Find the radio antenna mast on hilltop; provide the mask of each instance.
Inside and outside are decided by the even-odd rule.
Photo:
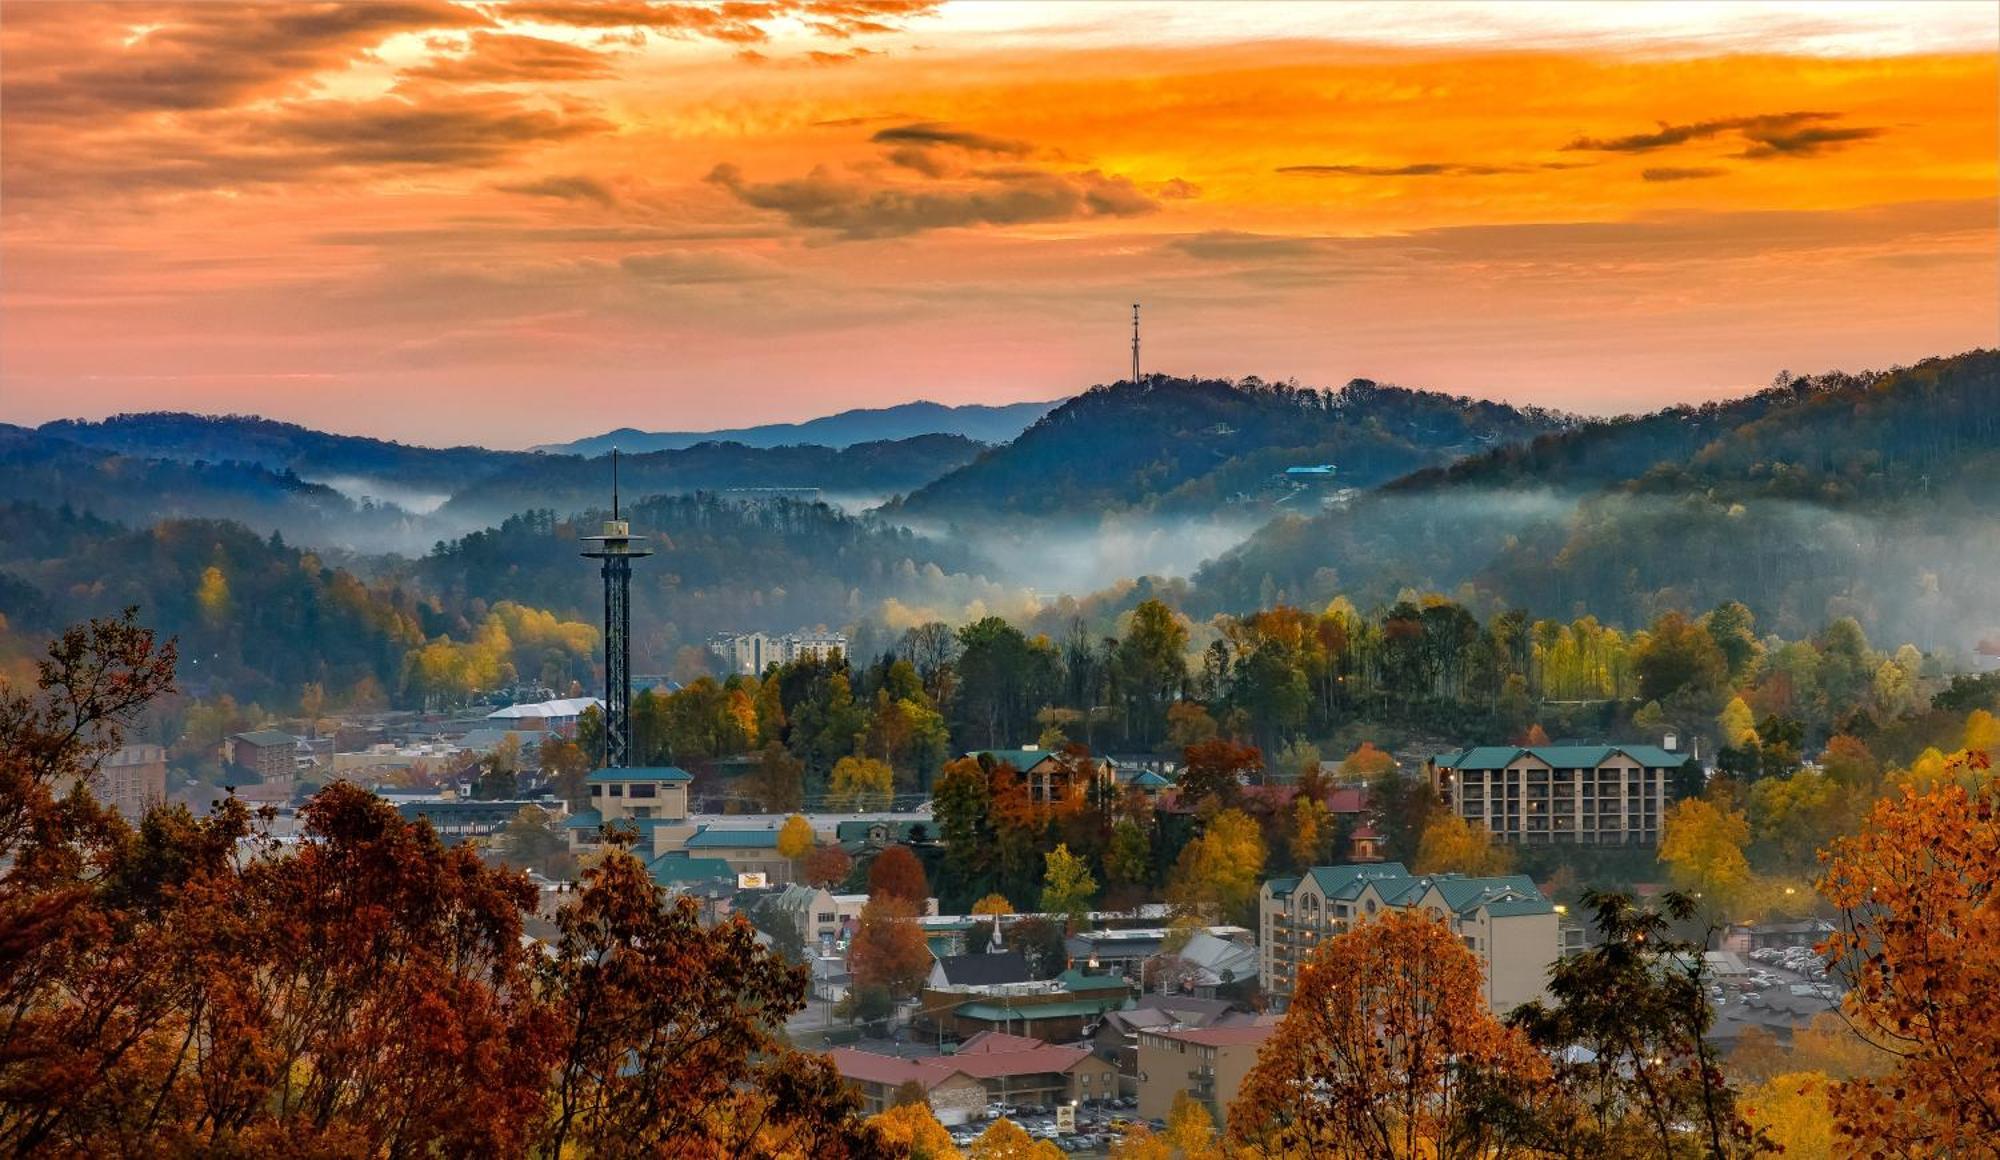
[[[1132,359],[1131,380],[1136,387],[1140,380],[1140,304],[1136,303],[1132,306],[1133,314]]]

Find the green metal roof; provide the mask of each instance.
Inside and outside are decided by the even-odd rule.
[[[907,840],[913,826],[925,826],[927,835],[932,829],[922,821],[892,820],[875,820],[859,819],[838,821],[835,826],[835,837],[838,842],[865,841],[873,827],[882,826],[888,840],[893,842]]]
[[[1371,881],[1391,880],[1410,877],[1403,864],[1392,862],[1374,864],[1322,866],[1310,869],[1309,875],[1319,886],[1323,895],[1329,898],[1350,900],[1358,896],[1363,886]]]
[[[1485,905],[1495,917],[1553,912],[1553,905],[1542,895],[1531,878],[1524,875],[1469,877],[1453,874],[1412,875],[1399,863],[1313,867],[1309,873],[1327,898],[1352,901],[1370,884],[1386,904],[1393,907],[1412,906],[1435,887],[1446,905],[1456,913],[1465,913]],[[1281,878],[1268,882],[1274,896],[1284,896],[1296,889],[1299,879]]]
[[[1024,772],[1042,761],[1059,756],[1055,751],[1040,749],[993,749],[974,751],[967,755],[975,758],[989,757],[996,763],[1003,762],[1010,765],[1018,772]]]
[[[1125,781],[1126,786],[1148,789],[1170,788],[1174,783],[1154,771],[1148,770],[1143,770]]]
[[[1677,768],[1685,764],[1689,755],[1672,753],[1652,745],[1571,745],[1523,747],[1501,746],[1480,746],[1441,754],[1435,760],[1438,767],[1473,770],[1495,770],[1505,768],[1526,753],[1554,769],[1584,769],[1599,767],[1614,754],[1621,754],[1636,761],[1644,768]]]
[[[584,810],[571,815],[564,822],[564,829],[569,830],[596,830],[602,825],[602,817],[600,811],[594,810]]]
[[[668,854],[652,860],[649,868],[655,881],[661,884],[696,882],[710,880],[735,880],[736,872],[723,859],[689,857],[677,854]]]
[[[942,959],[960,952],[953,944],[962,941],[948,935],[930,935],[926,940],[934,958]]]
[[[1132,987],[1126,979],[1118,976],[1090,976],[1072,968],[1061,973],[1056,980],[1071,992],[1102,991],[1114,990],[1128,993]]]
[[[693,776],[678,767],[632,767],[628,768],[601,768],[588,775],[586,782],[592,784],[642,782],[690,782]]]
[[[1431,881],[1454,910],[1462,910],[1478,904],[1484,898],[1512,893],[1531,898],[1541,898],[1538,888],[1530,877],[1522,875],[1477,877],[1431,876]]]
[[[957,1017],[997,1023],[1028,1022],[1063,1018],[1088,1017],[1100,1014],[1108,1008],[1104,1000],[1074,1000],[1065,1002],[1048,1003],[1010,1008],[1003,1005],[983,1002],[966,1004],[957,1008],[954,1013]]]
[[[719,829],[705,828],[686,839],[684,846],[689,849],[708,848],[740,848],[775,849],[778,843],[778,831],[771,829]]]

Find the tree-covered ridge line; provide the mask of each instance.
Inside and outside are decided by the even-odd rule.
[[[1316,604],[1342,592],[1368,605],[1410,590],[1449,592],[1483,609],[1524,606],[1536,614],[1639,623],[1663,612],[1743,599],[1767,623],[1795,636],[1851,614],[1872,631],[1938,650],[1964,650],[2000,628],[2000,564],[1993,536],[1990,497],[2000,486],[2000,354],[1978,351],[1877,375],[1791,380],[1747,400],[1594,424],[1404,479],[1313,518],[1281,517],[1195,574],[1201,608],[1237,609],[1286,601]]]
[[[716,631],[787,631],[813,626],[844,627],[883,617],[885,605],[958,611],[970,605],[1012,605],[1021,594],[987,578],[991,566],[968,548],[818,502],[781,497],[747,502],[724,495],[699,493],[642,498],[621,513],[658,553],[633,567],[632,602],[635,661],[645,671],[706,672],[704,641]],[[412,582],[455,607],[513,599],[587,620],[600,615],[602,586],[595,570],[576,558],[579,536],[595,534],[609,510],[592,507],[569,519],[545,509],[510,516],[495,527],[442,544],[406,569]]]
[[[841,448],[863,443],[908,439],[925,435],[958,435],[983,443],[1005,443],[1061,401],[985,404],[971,403],[950,405],[921,400],[879,407],[855,408],[802,421],[700,431],[650,431],[628,426],[559,444],[542,445],[537,451],[598,456],[617,448],[632,453],[685,448],[704,443],[733,442],[762,447],[815,444]]]
[[[860,443],[838,449],[809,443],[763,448],[732,442],[705,442],[686,448],[622,455],[619,475],[625,492],[633,497],[732,488],[818,489],[830,495],[875,498],[911,490],[973,459],[984,445],[958,435],[921,435],[903,439]],[[552,505],[563,512],[605,504],[611,487],[608,454],[591,457],[537,453],[455,491],[443,513],[472,513],[480,518]]]
[[[82,445],[135,457],[211,463],[240,462],[308,476],[364,476],[407,486],[449,489],[531,457],[531,453],[495,450],[472,445],[438,448],[329,432],[253,415],[210,415],[175,412],[118,413],[101,421],[58,420],[40,425],[38,433]]]
[[[604,512],[564,521],[543,510],[446,544],[416,562],[315,553],[223,520],[167,520],[144,530],[17,500],[0,506],[0,654],[20,671],[37,638],[69,622],[136,604],[162,630],[181,638],[193,660],[183,683],[210,697],[223,693],[282,712],[308,683],[321,687],[331,706],[448,705],[519,682],[594,687],[601,586],[593,568],[575,555]],[[627,513],[669,553],[635,571],[639,671],[706,671],[702,642],[715,631],[851,623],[863,610],[861,592],[884,593],[918,607],[1003,599],[1005,591],[979,577],[980,563],[962,550],[844,514],[828,505],[781,499],[747,504],[702,495],[645,499]],[[523,635],[522,623],[583,626],[587,644],[569,627]]]
[[[2000,443],[2000,351],[1976,350],[1884,371],[1836,372],[1796,377],[1783,371],[1769,388],[1744,397],[1609,419],[1593,420],[1392,481],[1385,490],[1411,492],[1458,486],[1520,483],[1589,488],[1623,483],[1636,490],[1676,492],[1693,487],[1734,485],[1734,490],[1790,498],[1836,501],[1897,495],[1920,489],[1953,490],[1953,478],[1926,479]]]
[[[1260,380],[1180,379],[1156,374],[1140,382],[1094,387],[1057,407],[1017,438],[907,496],[895,509],[910,516],[970,519],[997,512],[1025,516],[1089,516],[1122,509],[1204,513],[1243,494],[1257,493],[1288,467],[1333,462],[1341,485],[1367,487],[1496,442],[1509,442],[1561,427],[1570,420],[1548,411],[1355,380],[1340,390],[1318,390]]]
[[[127,523],[149,523],[166,518],[207,517],[233,519],[255,525],[290,526],[307,535],[343,535],[364,518],[374,523],[393,522],[407,514],[393,509],[366,510],[333,488],[303,479],[287,467],[274,468],[241,459],[190,460],[144,456],[51,438],[26,429],[0,427],[0,502],[20,502],[59,506]]]

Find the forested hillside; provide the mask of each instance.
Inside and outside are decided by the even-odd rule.
[[[625,495],[640,496],[732,488],[819,489],[830,497],[874,498],[915,488],[972,460],[982,446],[957,435],[926,435],[902,440],[862,443],[841,449],[812,445],[760,448],[725,442],[704,443],[690,448],[621,456],[620,473]],[[439,513],[447,517],[473,517],[487,523],[517,511],[547,507],[566,513],[607,502],[611,483],[609,456],[539,455],[458,491]]]
[[[896,509],[906,515],[973,520],[995,512],[1032,516],[1088,516],[1109,510],[1144,508],[1165,513],[1207,513],[1238,499],[1272,499],[1265,491],[1289,467],[1333,463],[1342,486],[1365,487],[1492,446],[1560,428],[1566,420],[1544,411],[1357,381],[1335,392],[1248,379],[1239,381],[1176,379],[1154,375],[1143,382],[1096,387],[1055,409],[1013,442],[912,493]]]
[[[635,564],[632,584],[636,664],[665,669],[680,648],[697,645],[719,630],[789,631],[814,624],[838,627],[875,613],[886,599],[956,611],[972,600],[997,600],[1005,593],[978,576],[985,567],[965,549],[845,514],[828,505],[780,498],[745,502],[706,495],[652,497],[630,505],[622,514],[659,554]],[[593,509],[571,520],[544,508],[510,517],[496,527],[441,545],[407,571],[410,582],[455,607],[475,608],[508,598],[590,621],[601,615],[601,584],[594,564],[578,558],[579,536],[595,534],[607,512]]]
[[[62,510],[15,502],[0,506],[0,620],[15,660],[33,651],[40,639],[70,623],[137,605],[149,624],[180,640],[184,685],[192,691],[230,692],[240,699],[294,704],[306,682],[317,682],[333,693],[384,703],[398,683],[405,652],[422,641],[431,614],[411,593],[378,589],[274,537],[264,538],[239,524],[212,520],[167,520],[143,531]]]
[[[594,681],[602,586],[594,563],[576,555],[605,513],[593,511],[574,521],[536,510],[438,547],[421,560],[350,558],[344,567],[233,522],[172,519],[143,530],[63,509],[15,502],[0,506],[0,660],[17,669],[45,636],[75,621],[137,604],[149,624],[181,639],[191,688],[290,704],[307,682],[318,682],[337,703],[453,701],[525,680],[557,686]],[[1002,602],[1010,594],[979,576],[981,564],[962,550],[848,516],[826,505],[779,499],[744,504],[702,494],[641,500],[623,513],[660,554],[634,566],[635,663],[644,672],[703,666],[679,655],[721,629],[787,631],[818,624],[837,628],[880,613],[886,600],[956,615],[969,606]]]
[[[775,447],[810,443],[842,449],[858,443],[893,441],[937,434],[961,436],[979,442],[995,444],[1011,441],[1025,428],[1057,405],[1059,401],[990,405],[972,404],[949,406],[924,400],[878,408],[857,408],[796,423],[777,423],[702,432],[648,431],[627,427],[562,444],[544,445],[537,450],[597,457],[618,448],[630,453],[689,448],[703,443],[732,442],[754,447]]]
[[[332,487],[308,482],[286,468],[273,469],[243,460],[188,460],[140,456],[84,445],[19,427],[0,427],[0,500],[68,507],[116,521],[143,525],[169,518],[214,518],[235,520],[261,528],[284,528],[295,540],[314,541],[378,532],[386,534],[409,521],[401,509],[354,502]]]
[[[1315,518],[1278,520],[1196,576],[1203,607],[1250,609],[1286,599],[1315,605],[1342,593],[1368,607],[1407,589],[1454,592],[1482,607],[1518,606],[1545,615],[1594,615],[1610,623],[1639,624],[1664,611],[1742,599],[1779,632],[1802,633],[1849,614],[1874,631],[1949,651],[1991,633],[2000,603],[1992,498],[2000,489],[2000,353],[1975,352],[1878,375],[1836,375],[1786,381],[1747,399],[1580,427],[1402,479]]]
[[[448,492],[530,455],[471,446],[441,449],[325,432],[255,416],[215,416],[170,412],[117,415],[98,423],[66,419],[45,424],[38,430],[46,435],[131,456],[217,463],[242,461],[311,478],[354,477],[414,488]]]

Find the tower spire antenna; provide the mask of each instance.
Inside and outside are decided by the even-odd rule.
[[[619,517],[619,450],[615,446],[612,452],[613,484],[613,501],[612,518],[615,522]]]
[[[1134,303],[1132,308],[1133,314],[1132,357],[1131,380],[1136,386],[1140,379],[1140,303]]]

